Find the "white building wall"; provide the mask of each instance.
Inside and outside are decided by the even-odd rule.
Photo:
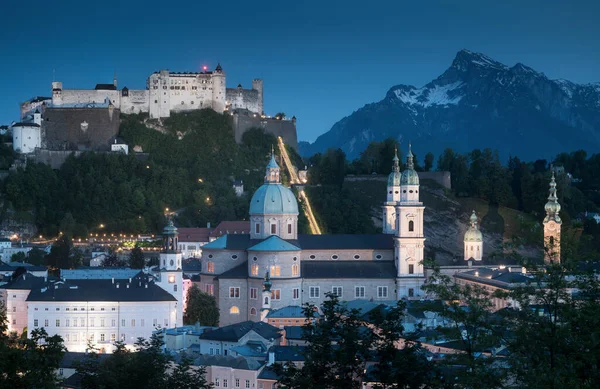
[[[33,125],[18,125],[12,127],[13,139],[13,147],[14,151],[19,152],[25,154],[34,152],[36,147],[37,148],[41,147],[41,130],[39,126]]]
[[[20,335],[27,326],[28,317],[27,304],[26,300],[31,290],[5,289],[0,289],[0,294],[6,310],[8,329],[9,332],[16,332]]]
[[[176,303],[159,301],[140,302],[49,302],[29,302],[28,306],[29,314],[27,324],[29,330],[44,327],[50,335],[61,335],[68,351],[81,352],[86,351],[88,339],[93,339],[93,344],[98,348],[106,352],[112,352],[113,348],[112,343],[117,340],[123,340],[128,348],[132,350],[138,337],[149,339],[155,329],[176,326],[172,319],[176,309]]]

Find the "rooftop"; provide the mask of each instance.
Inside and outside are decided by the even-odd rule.
[[[500,269],[480,268],[469,271],[457,273],[453,276],[456,278],[498,287],[503,288],[509,288],[527,283],[531,281],[529,278],[521,273],[515,272],[511,272],[510,269]]]
[[[272,310],[267,316],[267,318],[304,318],[305,316],[303,312],[303,307],[299,306],[287,306],[276,310]],[[318,318],[318,312],[317,315]]]
[[[303,354],[306,348],[305,346],[273,346],[269,349],[269,353],[275,353],[275,362],[300,361],[306,360]]]
[[[199,366],[216,366],[229,367],[234,369],[249,370],[258,370],[263,365],[254,359],[248,358],[241,356],[236,357],[228,355],[209,355],[203,354],[194,360],[194,365]]]
[[[300,248],[275,235],[274,235],[247,249],[254,251],[273,251],[277,252],[286,251],[299,251]]]
[[[253,331],[265,339],[273,339],[281,337],[281,334],[278,328],[263,322],[244,321],[246,322],[238,323],[216,329],[216,330],[205,332],[200,336],[201,339],[236,342],[238,341],[249,332]]]
[[[179,238],[179,242],[209,242],[209,237],[213,229],[209,228],[178,228]]]
[[[224,221],[220,223],[211,231],[210,236],[212,238],[217,238],[224,235],[229,234],[250,234],[250,221]]]
[[[302,261],[302,276],[306,279],[339,278],[355,279],[374,278],[396,278],[397,272],[393,261],[312,261]]]

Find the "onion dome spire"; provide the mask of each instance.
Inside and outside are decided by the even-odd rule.
[[[409,150],[407,156],[407,169],[414,170],[414,160],[413,162],[414,156],[411,150],[411,144],[409,141]]]
[[[482,234],[478,227],[478,219],[475,210],[473,210],[470,219],[470,223],[471,225],[465,234],[464,241],[467,242],[480,242],[484,239],[483,238]]]
[[[400,171],[399,164],[399,160],[397,152],[397,147],[395,147],[395,154],[393,160],[393,172],[398,172]]]
[[[264,291],[268,291],[267,292],[271,291],[272,282],[271,281],[270,276],[270,272],[267,271],[266,273],[265,280],[263,284],[264,288]]]
[[[553,169],[551,178],[550,185],[548,201],[545,206],[546,216],[545,221],[554,220],[560,223],[559,211],[560,213],[561,207],[558,201],[556,185],[554,170]]]
[[[272,145],[271,154],[271,158],[266,168],[265,183],[273,183],[275,184],[280,183],[280,168],[275,159],[275,155],[274,150]]]

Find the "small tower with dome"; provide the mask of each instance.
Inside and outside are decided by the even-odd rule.
[[[261,321],[266,322],[267,320],[267,316],[271,310],[271,288],[272,284],[270,278],[270,273],[267,271],[263,285],[262,298],[262,305],[260,313]]]
[[[470,226],[465,234],[464,239],[464,260],[468,260],[472,259],[476,261],[482,260],[483,256],[483,236],[478,226],[478,219],[474,209],[470,218]]]
[[[264,184],[256,190],[251,200],[250,207],[251,239],[264,239],[269,237],[275,235],[283,239],[289,239],[293,240],[297,239],[298,204],[292,190],[281,184],[280,178],[280,168],[276,161],[274,152],[272,151],[270,160],[266,168]]]
[[[184,294],[183,287],[182,258],[182,254],[178,246],[178,231],[173,222],[169,217],[169,221],[163,230],[163,247],[160,253],[159,273],[158,278],[157,285],[171,294],[177,299],[176,305],[175,316],[170,318],[169,322],[176,326],[183,326],[183,298]]]
[[[386,201],[382,207],[383,209],[383,234],[394,234],[396,229],[396,210],[395,208],[400,199],[400,186],[401,176],[399,164],[399,160],[396,148],[393,160],[392,172],[389,174],[387,182],[387,196]]]
[[[561,207],[558,201],[555,177],[553,169],[552,173],[550,185],[548,201],[545,205],[546,216],[543,221],[544,229],[544,239],[545,261],[547,263],[555,262],[560,263],[560,253],[561,231],[562,220],[559,215]]]

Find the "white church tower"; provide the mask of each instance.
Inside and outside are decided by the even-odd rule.
[[[544,238],[545,260],[546,264],[551,262],[560,263],[560,253],[561,231],[562,221],[559,215],[561,207],[558,201],[555,178],[553,169],[550,186],[548,201],[545,206],[546,216],[543,221],[544,229]]]
[[[400,199],[400,187],[401,175],[399,165],[399,160],[397,154],[397,148],[393,160],[392,172],[389,174],[387,184],[387,196],[386,201],[382,207],[383,209],[383,234],[394,234],[396,230],[396,206]]]
[[[163,248],[160,254],[159,277],[157,285],[171,294],[177,299],[177,308],[175,312],[175,316],[169,319],[169,326],[175,326],[179,327],[183,325],[183,284],[182,261],[182,254],[178,249],[178,230],[170,219],[163,231]]]
[[[417,173],[414,169],[414,159],[409,143],[409,149],[407,157],[407,168],[401,173],[400,190],[400,200],[396,207],[395,257],[397,272],[397,298],[422,296],[421,286],[425,280],[424,269],[422,262],[424,258],[424,207],[419,200],[419,178]]]
[[[268,271],[266,274],[265,280],[263,284],[262,299],[262,304],[260,314],[261,321],[267,322],[267,316],[271,310],[271,294],[272,296],[271,288],[272,284],[270,278],[270,274]]]
[[[464,260],[468,260],[472,259],[476,261],[482,260],[483,254],[483,237],[481,232],[479,229],[477,216],[474,209],[470,218],[470,224],[471,224],[464,237]]]

